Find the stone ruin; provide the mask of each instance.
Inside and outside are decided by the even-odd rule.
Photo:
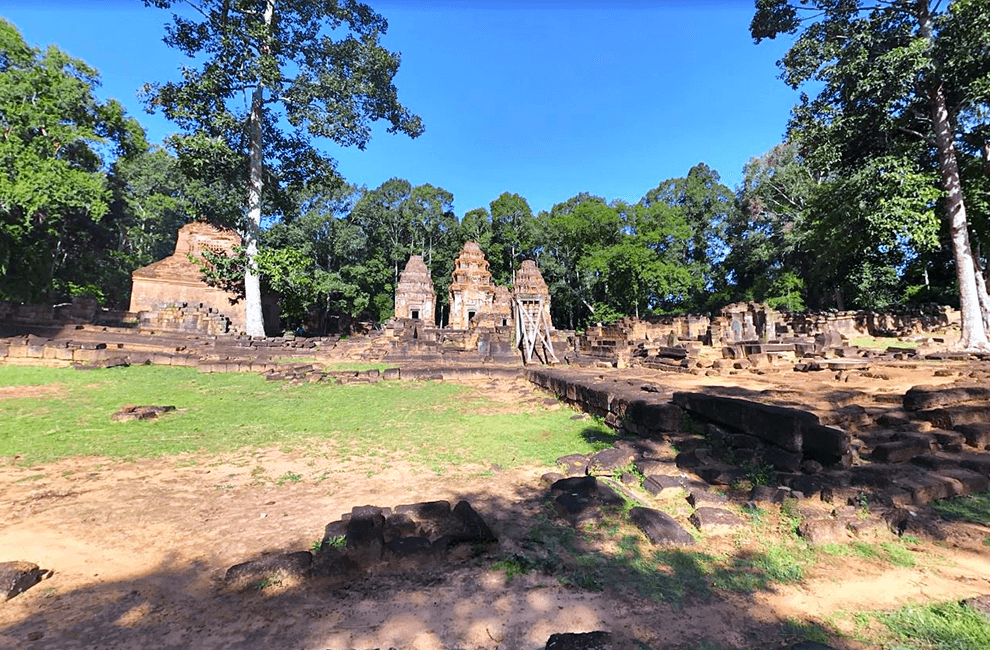
[[[714,347],[726,361],[748,367],[786,359],[799,362],[797,369],[834,369],[866,367],[868,361],[853,358],[874,354],[850,345],[848,340],[860,336],[901,336],[958,327],[959,313],[948,308],[930,305],[882,313],[866,312],[837,312],[797,313],[777,311],[767,305],[753,302],[729,304],[713,317],[694,314],[633,317],[622,318],[610,324],[591,327],[577,338],[567,361],[579,365],[595,365],[621,368],[634,365],[679,372],[699,372],[711,367],[696,363],[703,347]],[[887,349],[886,355],[913,356],[916,352],[907,346]],[[824,366],[813,361],[803,365],[803,359],[831,359]]]
[[[550,309],[551,300],[549,290],[535,261],[525,259],[515,277],[512,294],[515,300],[533,299],[541,300],[543,304],[543,314],[547,323],[552,324]]]
[[[432,501],[394,507],[357,506],[336,521],[327,524],[322,541],[314,551],[301,551],[244,562],[230,567],[223,578],[228,589],[239,590],[258,584],[274,574],[299,578],[318,578],[338,587],[361,577],[446,567],[459,563],[477,555],[498,541],[486,522],[467,501],[460,501],[453,508],[448,501]]]
[[[435,322],[436,294],[430,272],[421,255],[411,255],[400,277],[395,296],[395,319],[423,320],[431,324]]]
[[[556,345],[561,349],[569,347],[573,333],[552,330],[549,292],[535,261],[525,260],[519,268],[513,289],[493,283],[486,256],[476,242],[467,241],[456,259],[449,292],[449,324],[440,328],[434,320],[436,297],[429,271],[420,255],[411,256],[400,278],[396,293],[394,318],[386,322],[381,330],[370,333],[360,351],[360,359],[370,361],[382,360],[427,363],[488,362],[517,363],[519,359],[516,312],[521,304],[542,303],[543,348],[538,354],[555,361],[552,354],[543,354],[542,350]]]
[[[204,222],[192,222],[180,228],[174,252],[171,256],[136,270],[132,273],[132,289],[129,311],[137,314],[141,325],[148,329],[192,332],[206,334],[220,334],[246,330],[245,303],[236,294],[206,285],[200,267],[206,263],[202,252],[233,254],[235,248],[242,244],[242,239],[236,232],[219,228]]]
[[[468,330],[476,317],[485,312],[492,312],[495,304],[496,294],[496,286],[492,281],[488,262],[477,243],[468,240],[456,259],[449,289],[449,327],[458,330]]]

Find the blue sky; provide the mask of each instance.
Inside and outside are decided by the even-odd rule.
[[[747,31],[754,10],[752,0],[566,1],[368,0],[390,23],[383,45],[403,56],[396,82],[401,102],[423,118],[427,132],[415,140],[378,130],[365,152],[323,143],[347,181],[374,188],[393,176],[440,186],[453,193],[458,216],[475,207],[485,207],[504,191],[520,193],[537,212],[582,192],[635,202],[664,179],[683,176],[700,161],[717,170],[726,184],[735,189],[746,161],[780,142],[797,95],[780,82],[775,62],[785,53],[788,42],[753,43]],[[4,0],[0,14],[19,29],[29,44],[42,47],[52,43],[101,71],[103,83],[99,96],[117,98],[147,127],[150,140],[158,142],[175,128],[163,118],[146,114],[135,93],[146,82],[176,79],[184,58],[161,43],[169,12],[144,7],[140,0]]]

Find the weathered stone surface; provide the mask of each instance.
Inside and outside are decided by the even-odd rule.
[[[452,510],[452,514],[459,519],[464,529],[460,534],[460,540],[475,543],[493,543],[497,541],[497,538],[484,520],[473,508],[467,501],[463,500],[457,503]]]
[[[777,447],[772,446],[763,450],[762,455],[763,460],[778,470],[786,472],[796,472],[800,469],[804,456],[800,453],[793,453]]]
[[[962,486],[963,490],[961,494],[973,494],[978,492],[982,492],[990,488],[990,479],[986,476],[973,471],[961,468],[946,468],[936,471],[937,475],[958,481]]]
[[[660,497],[666,497],[675,494],[680,494],[684,489],[683,479],[679,477],[664,475],[650,475],[645,478],[642,484],[643,489],[655,496]]]
[[[176,410],[176,406],[148,406],[126,405],[111,416],[111,420],[120,422],[134,420],[143,420],[156,419],[160,415],[164,413]]]
[[[790,495],[790,491],[775,487],[759,485],[752,487],[748,495],[750,500],[755,502],[772,503],[780,504]]]
[[[647,537],[655,545],[674,545],[679,544],[690,545],[695,543],[694,538],[669,515],[658,510],[641,507],[635,507],[630,510],[629,515],[630,519]]]
[[[624,506],[625,502],[622,496],[611,487],[603,483],[599,483],[596,498],[603,506],[612,508]]]
[[[670,461],[649,459],[641,459],[634,462],[636,469],[645,476],[669,474],[672,471],[676,471],[676,464]]]
[[[598,485],[598,480],[591,476],[584,476],[580,477],[572,477],[559,480],[551,486],[550,491],[552,496],[563,494],[570,494],[584,498],[591,498],[597,493]]]
[[[694,470],[705,465],[708,457],[703,453],[699,453],[699,450],[692,450],[690,451],[684,451],[678,454],[675,459],[675,463],[678,468],[685,469]]]
[[[684,416],[683,410],[677,405],[665,402],[658,402],[642,399],[634,399],[626,406],[625,417],[651,431],[670,432],[680,430]]]
[[[916,417],[928,421],[935,427],[945,429],[954,429],[964,425],[990,421],[990,403],[983,403],[979,404],[967,404],[924,410],[916,412]]]
[[[924,441],[916,439],[903,440],[879,444],[874,447],[872,454],[873,460],[880,462],[898,463],[909,462],[914,456],[931,453],[930,444]]]
[[[227,569],[224,578],[224,583],[228,588],[241,589],[271,580],[289,577],[303,577],[307,574],[313,559],[312,555],[308,550],[293,553],[280,555],[275,555],[234,565]]]
[[[965,454],[960,457],[960,464],[962,467],[990,477],[990,459],[984,454]]]
[[[938,386],[915,386],[908,390],[904,397],[904,409],[912,411],[928,410],[946,406],[951,406],[974,400],[990,400],[990,387],[980,386],[954,386],[950,387]]]
[[[0,562],[0,600],[6,601],[20,594],[40,582],[49,572],[39,568],[37,564],[21,561],[11,561],[7,562]]]
[[[967,444],[972,447],[982,450],[990,447],[990,422],[981,422],[977,423],[966,424],[958,426],[956,430],[963,435]]]
[[[740,468],[723,465],[716,465],[699,468],[695,470],[699,477],[709,485],[718,486],[728,486],[739,480],[742,480],[746,475],[746,471]]]
[[[980,612],[990,617],[990,594],[981,596],[970,598],[962,601],[962,604],[970,608]]]
[[[913,504],[924,505],[936,500],[943,499],[963,493],[963,486],[957,479],[933,473],[917,477],[895,479],[895,485],[910,493]]]
[[[555,497],[554,504],[556,510],[560,516],[573,526],[577,526],[598,520],[600,516],[599,504],[596,500],[570,493],[564,493]]]
[[[314,555],[307,574],[313,577],[330,578],[335,582],[343,583],[357,578],[364,574],[365,569],[338,548],[330,546],[323,546],[319,552]]]
[[[382,509],[371,506],[353,508],[346,529],[346,547],[349,554],[360,564],[368,564],[376,562],[381,559],[384,546],[384,538],[385,516]]]
[[[562,456],[555,461],[564,468],[564,472],[569,476],[582,475],[586,474],[589,461],[587,456],[579,454],[570,454],[572,455]]]
[[[840,520],[828,518],[829,519],[805,519],[798,527],[798,534],[807,540],[811,545],[820,545],[828,543],[835,543],[844,542],[847,538],[847,533],[844,525]]]
[[[816,415],[807,411],[770,405],[752,401],[702,393],[674,392],[673,402],[684,409],[701,415],[706,418],[765,440],[789,452],[800,453],[826,464],[836,463],[849,451],[849,434],[843,430],[822,425]]]
[[[436,295],[431,275],[421,255],[411,255],[404,269],[400,275],[399,282],[396,288],[394,314],[396,318],[425,320],[430,324],[434,323],[435,313]]]
[[[727,503],[728,499],[723,495],[704,489],[691,489],[686,499],[691,506],[697,508],[702,506],[711,504],[718,505]]]
[[[612,447],[600,451],[592,455],[588,463],[588,468],[590,472],[604,472],[610,474],[612,470],[624,468],[634,461],[635,455],[631,450]]]
[[[444,548],[439,545],[433,545],[427,537],[412,536],[393,539],[384,545],[383,559],[390,565],[391,570],[406,571],[420,569],[436,565],[441,561]]]
[[[410,536],[419,536],[435,539],[442,536],[461,533],[460,526],[456,518],[452,517],[449,502],[445,501],[435,501],[397,506],[392,514],[386,517],[384,533],[384,538],[386,542],[396,538]]]
[[[586,633],[560,633],[551,635],[545,646],[545,650],[613,650],[611,633],[603,631],[595,631]]]
[[[231,230],[224,230],[207,223],[196,221],[180,228],[174,252],[171,256],[132,272],[132,288],[129,311],[136,314],[142,312],[142,322],[154,329],[218,334],[226,332],[227,319],[235,330],[243,331],[246,325],[244,301],[238,300],[236,295],[218,288],[210,287],[202,280],[201,264],[204,250],[232,252],[235,247],[241,245],[241,237]],[[199,306],[186,309],[185,304]],[[151,314],[159,314],[158,318],[151,318]]]
[[[746,523],[741,518],[726,509],[711,507],[699,507],[690,517],[691,523],[699,530],[708,534],[718,535],[731,533]]]

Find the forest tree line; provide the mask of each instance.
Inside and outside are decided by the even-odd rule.
[[[990,16],[985,2],[958,0],[933,16],[928,50],[920,52],[918,13],[903,13],[896,2],[872,11],[842,2],[806,26],[783,0],[759,0],[751,31],[756,40],[797,32],[800,38],[782,62],[784,81],[798,88],[810,79],[824,81],[824,89],[795,108],[785,141],[747,162],[739,188],[724,186],[717,171],[702,162],[636,197],[599,197],[583,192],[535,214],[525,198],[509,188],[486,205],[455,215],[453,196],[441,183],[417,185],[396,177],[375,188],[354,187],[289,136],[266,143],[262,219],[253,265],[266,289],[277,292],[287,328],[313,321],[321,331],[361,319],[381,323],[391,316],[397,278],[410,254],[423,254],[436,286],[439,318],[444,317],[453,261],[466,239],[478,242],[490,262],[494,281],[507,285],[523,259],[536,259],[549,287],[555,326],[578,329],[626,315],[712,311],[737,300],[756,300],[780,309],[878,309],[918,302],[959,303],[956,231],[947,215],[955,209],[931,112],[933,68],[944,91],[972,255],[985,292],[987,252],[990,248],[990,48]],[[13,25],[0,19],[0,161],[0,300],[57,303],[78,295],[95,296],[108,307],[126,308],[132,270],[171,254],[179,226],[197,217],[244,230],[245,180],[250,173],[246,114],[240,127],[212,116],[213,126],[181,117],[186,89],[168,85],[151,89],[150,102],[171,109],[182,130],[157,147],[149,145],[140,124],[115,101],[97,99],[98,72],[52,47],[42,52],[27,45]],[[422,126],[394,102],[392,124],[413,137]],[[309,173],[288,163],[294,151],[297,160],[309,160]]]

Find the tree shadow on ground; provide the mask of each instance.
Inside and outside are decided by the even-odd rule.
[[[232,593],[221,588],[218,579],[226,567],[166,559],[153,571],[124,580],[100,582],[65,593],[57,589],[57,580],[45,581],[6,605],[0,645],[32,649],[119,648],[249,648],[274,647],[341,650],[355,648],[542,648],[551,633],[605,630],[616,634],[618,648],[697,650],[701,649],[784,648],[803,640],[827,641],[842,650],[860,647],[816,623],[790,619],[771,610],[761,596],[797,578],[766,570],[766,558],[743,550],[719,561],[702,546],[689,549],[650,547],[626,531],[611,546],[595,544],[595,535],[615,538],[608,521],[591,531],[574,529],[555,518],[544,488],[523,484],[510,493],[466,492],[457,496],[472,503],[494,529],[501,541],[465,562],[396,575],[374,575],[339,586],[324,579],[284,579]],[[314,530],[320,530],[329,517],[314,512]]]

